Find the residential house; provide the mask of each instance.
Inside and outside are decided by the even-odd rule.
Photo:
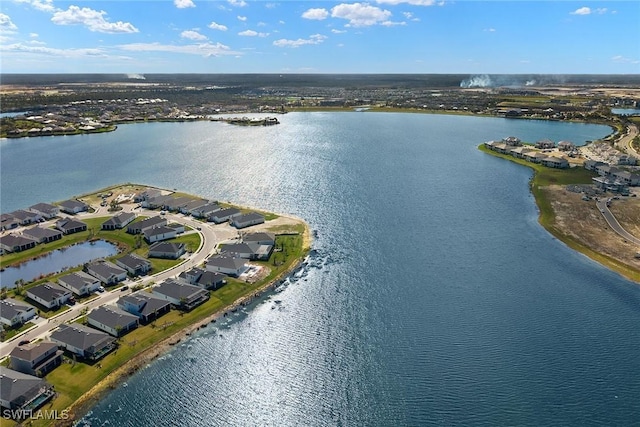
[[[628,171],[620,171],[613,174],[615,178],[624,184],[628,186],[640,186],[640,175],[632,173]]]
[[[151,263],[146,259],[138,255],[132,253],[124,256],[114,261],[120,267],[125,269],[132,276],[137,276],[147,274],[151,269]]]
[[[12,216],[17,219],[19,225],[27,225],[39,222],[39,221],[44,219],[41,214],[25,210],[18,210],[11,212]]]
[[[176,233],[177,234],[181,234],[185,232],[185,227],[183,224],[177,223],[170,223],[166,226],[169,228],[173,229]]]
[[[27,237],[35,240],[39,243],[47,243],[62,239],[63,234],[61,231],[49,228],[42,228],[37,226],[27,229],[23,230],[22,234]]]
[[[510,136],[503,139],[503,142],[509,146],[518,146],[522,145],[522,141],[518,138],[514,136]]]
[[[4,231],[5,230],[10,230],[18,227],[20,224],[19,220],[12,215],[10,214],[1,214],[0,217],[0,230]]]
[[[241,211],[235,208],[226,208],[228,209],[223,209],[215,212],[211,214],[208,218],[208,220],[218,224],[228,221],[234,217],[242,215]]]
[[[177,236],[176,230],[170,227],[166,226],[157,226],[143,229],[144,240],[150,243],[167,240],[173,238]]]
[[[544,158],[545,160],[548,156],[547,154],[537,151],[531,151],[524,154],[524,159],[530,162],[535,163],[541,163]]]
[[[141,202],[141,206],[147,208],[152,209],[163,208],[167,202],[169,202],[174,198],[170,195],[158,195],[156,196],[147,198]]]
[[[244,259],[238,257],[230,256],[219,255],[208,258],[206,265],[206,270],[216,272],[236,277],[240,276],[248,268]]]
[[[81,221],[76,220],[72,218],[64,218],[57,221],[55,227],[63,233],[63,234],[67,235],[79,232],[86,231],[87,229],[87,224]]]
[[[37,242],[36,240],[20,235],[9,234],[0,237],[0,249],[4,252],[19,252],[30,249],[36,246]]]
[[[258,232],[245,234],[242,237],[243,242],[248,243],[257,243],[261,245],[266,245],[275,246],[276,236],[275,234],[266,232]]]
[[[0,321],[1,323],[10,327],[14,327],[19,326],[27,322],[31,319],[36,316],[37,312],[35,307],[25,302],[11,298],[0,300]]]
[[[221,246],[220,252],[229,256],[234,256],[241,258],[252,260],[268,260],[273,250],[273,246],[265,245],[261,245],[257,243],[253,243],[242,243],[226,244]]]
[[[231,220],[231,225],[239,229],[245,228],[251,226],[264,223],[265,221],[265,217],[259,213],[253,212],[248,213],[234,217]]]
[[[59,350],[58,345],[52,342],[41,341],[37,343],[18,346],[13,349],[10,354],[10,361],[9,366],[10,368],[23,373],[40,377],[44,376],[61,364],[63,351]]]
[[[47,282],[30,288],[26,290],[26,296],[35,302],[49,309],[55,309],[66,303],[71,299],[72,295],[71,291],[57,284],[51,282]]]
[[[197,218],[208,218],[214,213],[222,209],[217,203],[209,203],[194,209],[190,210],[191,215]]]
[[[85,203],[78,200],[65,200],[67,201],[60,202],[59,205],[60,210],[68,214],[75,214],[89,210],[89,206]]]
[[[535,147],[539,149],[550,149],[555,148],[555,143],[552,141],[548,139],[544,139],[540,140],[535,143]]]
[[[120,337],[138,326],[138,317],[119,308],[118,307],[103,305],[92,310],[87,316],[87,322],[88,324],[109,334],[116,337]]]
[[[606,164],[595,166],[595,171],[601,176],[611,176],[621,171],[622,170],[608,165],[608,164],[605,163]]]
[[[209,299],[209,292],[197,286],[191,285],[178,280],[169,279],[152,288],[152,293],[160,298],[170,302],[174,307],[186,310],[190,310],[203,303]]]
[[[52,386],[44,380],[35,376],[16,371],[0,365],[0,406],[4,409],[12,410],[9,413],[9,418],[26,418],[31,415],[32,411],[37,409],[55,396],[55,392]],[[20,414],[24,414],[24,417],[17,417],[13,414]]]
[[[121,309],[138,317],[140,322],[144,324],[148,323],[156,319],[170,311],[171,303],[148,292],[144,291],[139,291],[122,297],[117,302],[117,306]]]
[[[133,221],[136,217],[135,213],[127,212],[120,212],[107,220],[100,226],[104,230],[115,230],[123,228]]]
[[[97,278],[83,271],[78,271],[59,277],[57,282],[63,287],[69,290],[78,296],[83,296],[88,295],[96,291],[100,286],[100,280]]]
[[[174,212],[179,211],[187,206],[191,202],[195,200],[194,198],[185,196],[173,198],[165,202],[164,206],[168,211]]]
[[[226,276],[222,274],[216,272],[210,271],[204,271],[202,274],[194,284],[202,288],[209,290],[216,290],[220,288],[226,284]]]
[[[71,353],[88,360],[95,361],[106,355],[116,347],[116,339],[101,331],[77,323],[60,325],[56,330],[52,332],[50,339]]]
[[[573,142],[562,140],[564,141],[559,141],[557,145],[559,150],[564,151],[570,151],[574,149],[575,149],[575,144],[571,143]]]
[[[603,166],[607,165],[606,163],[598,161],[590,160],[586,160],[583,165],[585,169],[595,171],[598,166]]]
[[[209,203],[205,200],[201,199],[196,199],[190,201],[180,208],[180,212],[186,215],[191,213],[194,210],[196,210],[203,207],[207,205]]]
[[[114,285],[126,279],[127,277],[127,271],[124,269],[106,260],[102,260],[93,262],[86,265],[86,272],[97,278],[106,285]]]
[[[517,147],[516,147],[509,150],[509,154],[517,158],[523,159],[525,154],[531,151],[533,151],[532,150],[526,147],[521,146]]]
[[[195,284],[205,271],[205,270],[202,269],[197,267],[194,267],[189,270],[183,272],[179,274],[178,278],[189,284]]]
[[[161,190],[153,188],[147,188],[147,189],[139,193],[134,196],[134,202],[139,203],[140,203],[147,200],[161,195]]]
[[[164,242],[157,242],[150,245],[148,255],[149,258],[176,259],[177,259],[186,252],[186,247],[184,243]]]
[[[167,224],[167,220],[163,217],[159,216],[154,216],[140,221],[131,223],[127,228],[127,233],[134,234],[138,234],[142,233],[144,229],[157,226],[163,226]]]
[[[40,215],[46,219],[51,219],[59,215],[60,209],[56,206],[51,204],[45,203],[37,203],[29,208],[29,211],[33,212]]]
[[[563,169],[569,167],[568,161],[564,158],[552,157],[548,157],[541,160],[542,165],[546,166],[547,167]]]

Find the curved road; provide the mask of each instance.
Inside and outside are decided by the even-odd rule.
[[[220,242],[233,239],[238,236],[238,231],[226,223],[216,225],[195,220],[191,217],[179,214],[172,214],[167,213],[166,218],[171,221],[180,223],[193,228],[195,230],[185,234],[197,232],[201,237],[201,245],[197,250],[190,254],[179,264],[162,272],[141,278],[129,279],[124,282],[128,287],[139,285],[147,286],[152,282],[159,282],[171,277],[175,277],[182,272],[200,264],[211,255],[215,253],[217,246]],[[85,308],[89,311],[101,305],[113,303],[122,296],[132,292],[131,289],[124,290],[116,289],[108,292],[94,294],[94,298],[88,301],[71,306],[70,309],[50,319],[46,319],[41,317],[31,320],[35,326],[14,337],[9,341],[0,344],[0,359],[7,357],[20,341],[27,340],[31,341],[47,337],[58,325],[69,322],[82,315]],[[125,205],[124,210],[133,212],[146,216],[158,216],[159,212],[137,208],[133,205]],[[111,215],[106,208],[99,208],[94,213],[75,215],[79,219],[85,219]]]
[[[605,200],[597,200],[596,205],[611,228],[618,234],[627,240],[632,242],[640,246],[640,238],[635,237],[624,229],[619,223],[608,207]]]

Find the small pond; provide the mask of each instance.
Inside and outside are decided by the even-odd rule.
[[[15,267],[9,267],[0,272],[0,285],[9,288],[15,287],[15,282],[21,279],[28,282],[41,276],[58,272],[81,265],[92,260],[111,256],[117,254],[117,246],[109,242],[102,240],[80,243],[75,245],[53,251],[36,259],[25,262]]]

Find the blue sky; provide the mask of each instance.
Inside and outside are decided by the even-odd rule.
[[[112,1],[3,0],[0,4],[0,66],[3,73],[342,73],[448,73],[639,74],[640,68],[640,1],[528,1],[414,0],[328,1],[172,0]]]

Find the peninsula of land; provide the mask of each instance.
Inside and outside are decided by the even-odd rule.
[[[266,291],[282,285],[289,276],[304,267],[303,260],[310,250],[311,234],[308,225],[301,219],[228,204],[174,191],[135,184],[122,184],[53,204],[39,203],[23,211],[34,214],[28,224],[18,224],[2,232],[2,267],[27,262],[55,250],[84,242],[107,241],[118,246],[117,254],[43,275],[34,280],[18,280],[12,288],[3,283],[0,315],[5,326],[0,347],[2,379],[22,386],[13,388],[10,408],[3,407],[3,425],[14,422],[32,425],[70,425],[87,411],[105,392],[194,331],[250,303]],[[36,231],[50,238],[37,241],[32,237]]]

